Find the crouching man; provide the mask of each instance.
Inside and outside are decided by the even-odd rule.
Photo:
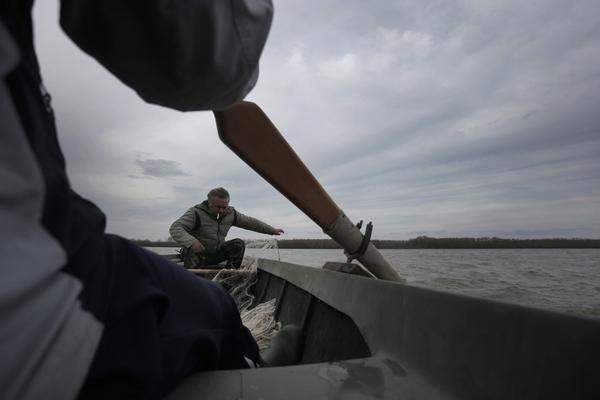
[[[228,191],[223,188],[215,188],[208,193],[207,200],[188,209],[185,213],[170,226],[170,234],[174,241],[182,247],[182,252],[185,268],[199,268],[205,266],[214,266],[226,260],[228,268],[237,268],[241,265],[245,250],[245,245],[242,239],[225,240],[229,229],[233,226],[269,235],[279,235],[285,232],[281,229],[275,228],[257,219],[244,215],[229,205],[230,197]]]

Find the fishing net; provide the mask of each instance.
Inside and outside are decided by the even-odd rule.
[[[276,306],[276,298],[250,308],[254,301],[254,297],[252,293],[252,288],[257,281],[257,267],[259,258],[273,258],[275,252],[279,260],[280,259],[277,241],[273,239],[266,240],[254,240],[246,241],[246,255],[241,267],[237,269],[221,269],[212,279],[223,286],[233,297],[240,312],[242,322],[251,332],[261,350],[268,347],[271,339],[281,327],[280,323],[273,320]]]

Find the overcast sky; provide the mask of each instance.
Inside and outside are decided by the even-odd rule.
[[[261,77],[248,99],[260,105],[351,220],[373,220],[375,239],[404,239],[417,236],[600,237],[600,1],[412,1],[288,0],[276,2],[274,22],[261,62]],[[46,86],[53,96],[60,138],[74,188],[100,206],[108,216],[108,231],[132,238],[167,238],[170,223],[192,205],[201,202],[212,187],[223,186],[231,191],[231,203],[240,211],[286,230],[284,238],[325,237],[320,229],[220,143],[211,113],[181,113],[145,103],[76,46],[59,29],[56,0],[36,1],[36,42]],[[230,234],[247,238],[261,235],[235,229]]]

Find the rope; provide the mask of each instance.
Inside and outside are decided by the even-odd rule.
[[[250,307],[254,301],[254,297],[251,292],[252,288],[258,280],[257,273],[258,258],[262,258],[260,252],[258,256],[246,256],[240,268],[236,269],[223,269],[218,272],[212,280],[222,285],[230,294],[233,298],[240,312],[242,323],[250,330],[261,350],[269,346],[271,338],[281,329],[281,324],[273,319],[276,306],[276,299],[261,303],[250,309]],[[266,240],[254,240],[246,241],[246,248],[253,248],[266,252],[273,249],[277,249],[278,259],[280,260],[279,248],[275,239],[268,239]]]

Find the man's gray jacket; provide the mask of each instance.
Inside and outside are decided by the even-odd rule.
[[[245,215],[236,210],[232,207],[229,207],[227,212],[221,214],[217,219],[217,214],[211,211],[208,206],[208,202],[205,201],[192,207],[183,215],[172,224],[170,228],[170,234],[174,241],[181,246],[186,248],[192,246],[196,241],[200,241],[204,246],[207,252],[214,252],[219,249],[224,242],[229,229],[233,226],[265,234],[272,234],[276,233],[276,229],[269,225],[257,219]]]

